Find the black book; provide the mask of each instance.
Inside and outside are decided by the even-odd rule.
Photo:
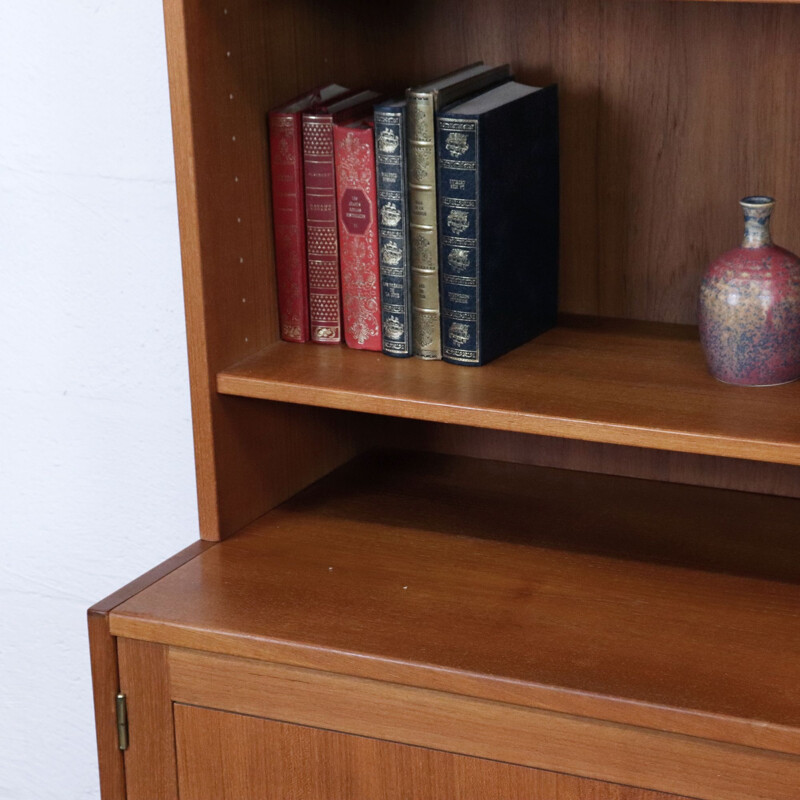
[[[536,88],[511,81],[442,110],[437,117],[437,136],[442,330],[443,359],[456,364],[483,365],[556,325],[557,305],[559,224],[558,110],[557,87]]]

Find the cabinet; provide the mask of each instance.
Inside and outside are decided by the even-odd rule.
[[[392,6],[351,0],[165,0],[202,541],[91,609],[90,627],[103,800],[169,798],[571,798],[655,800],[665,795],[711,800],[795,800],[800,789],[800,384],[752,391],[717,384],[706,374],[693,325],[695,291],[705,262],[738,239],[737,198],[758,191],[779,197],[775,239],[799,251],[800,101],[795,73],[800,6],[775,4],[562,0],[437,0]],[[562,85],[562,325],[496,362],[476,370],[279,340],[268,204],[265,110],[309,86],[331,81],[390,89],[477,59],[511,62],[522,81]],[[117,749],[116,691],[126,694],[130,747]]]

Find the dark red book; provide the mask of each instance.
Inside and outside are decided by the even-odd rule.
[[[333,133],[334,123],[343,123],[359,119],[372,110],[372,106],[379,96],[377,92],[363,91],[303,114],[303,142],[307,254],[311,340],[318,343],[338,343],[342,341],[342,321],[336,200]]]
[[[348,91],[343,87],[333,84],[317,88],[269,112],[268,116],[273,223],[280,331],[282,339],[293,342],[305,342],[310,338],[306,249],[302,150],[302,113],[341,96]]]
[[[337,202],[344,337],[347,345],[352,348],[380,351],[382,347],[381,324],[381,291],[379,267],[374,129],[370,119],[334,126],[334,143]]]

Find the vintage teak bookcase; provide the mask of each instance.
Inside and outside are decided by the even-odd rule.
[[[699,275],[711,257],[739,242],[739,197],[764,192],[778,198],[774,232],[780,244],[800,250],[800,5],[601,0],[165,0],[202,541],[91,609],[90,626],[103,800],[347,800],[408,799],[656,800],[668,795],[709,800],[798,800],[800,788],[800,384],[757,390],[724,386],[707,376],[693,324]],[[485,368],[471,369],[331,347],[283,344],[278,338],[264,112],[308,87],[332,81],[390,91],[478,59],[511,63],[520,81],[560,83],[562,163],[561,326]]]

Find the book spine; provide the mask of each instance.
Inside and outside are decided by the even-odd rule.
[[[344,337],[350,348],[381,351],[381,338],[380,281],[379,277],[374,134],[371,127],[354,128],[344,125],[335,125],[334,132],[335,170],[337,195]]]
[[[333,146],[333,122],[330,115],[307,115],[303,115],[303,141],[309,306],[311,340],[318,343],[341,343],[341,308]]]
[[[480,258],[478,190],[478,165],[479,151],[477,119],[440,117],[437,122],[437,141],[439,161],[439,207],[441,238],[440,259],[442,274],[442,320],[443,360],[453,363],[477,365],[481,363],[480,342],[480,291],[479,280]]]
[[[413,355],[433,361],[442,357],[440,323],[435,151],[434,146],[435,122],[434,98],[431,92],[419,93],[409,91],[407,98],[407,122],[410,248],[411,252],[412,326]]]
[[[408,357],[412,355],[411,326],[412,312],[411,303],[409,239],[407,205],[406,150],[405,146],[406,130],[404,107],[392,106],[391,110],[376,108],[374,117],[375,122],[378,232],[379,236],[379,264],[381,288],[382,328],[382,349],[385,354],[397,357]]]
[[[301,123],[299,113],[269,113],[269,133],[276,279],[277,283],[280,332],[282,339],[292,342],[304,342],[309,340],[309,316],[304,209]]]

